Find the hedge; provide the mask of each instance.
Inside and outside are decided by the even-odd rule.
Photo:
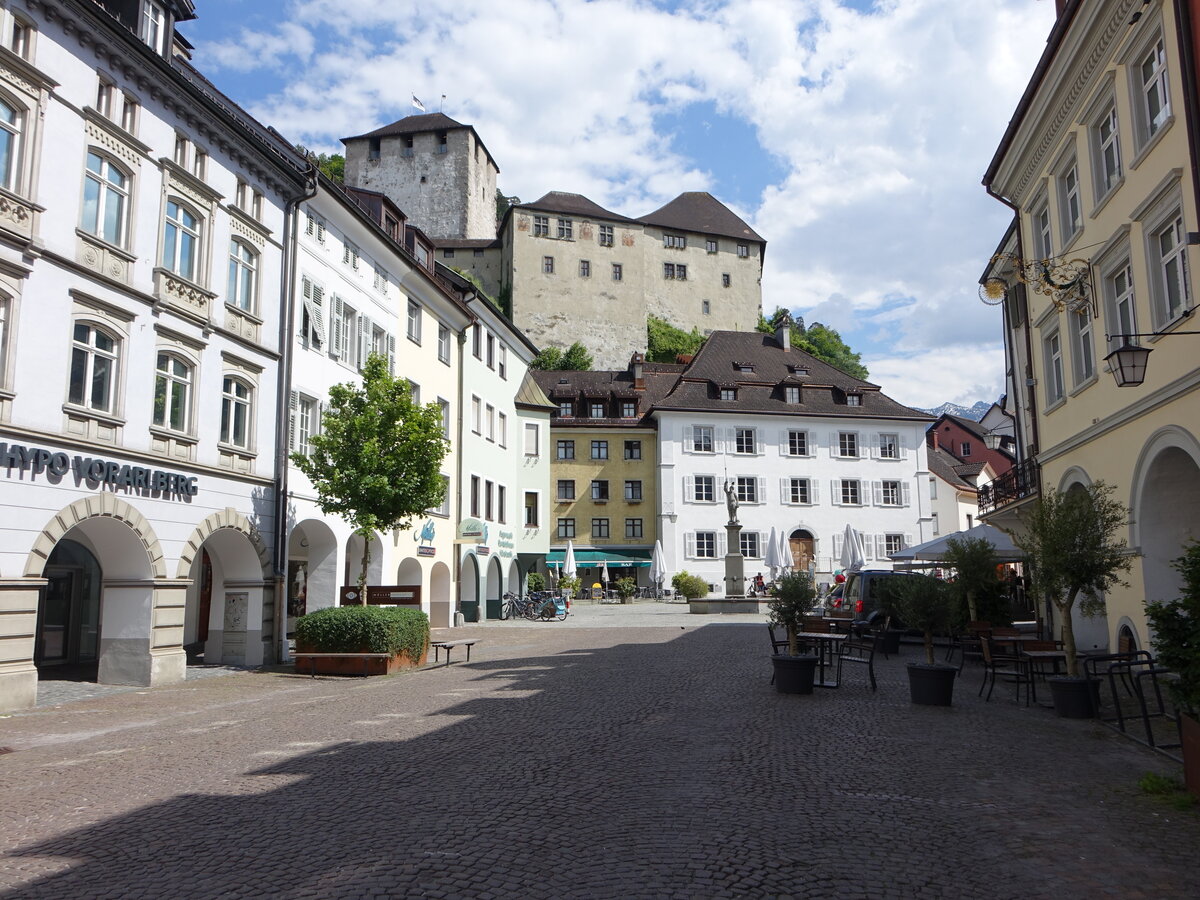
[[[419,659],[428,646],[430,631],[428,616],[420,610],[405,608],[388,608],[356,605],[320,609],[296,619],[296,645],[317,652],[367,652],[399,654],[405,651],[412,660]]]

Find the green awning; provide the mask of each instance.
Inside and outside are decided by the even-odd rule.
[[[610,568],[627,566],[640,567],[651,567],[651,550],[626,549],[622,550],[574,550],[577,568],[599,568],[602,562],[606,562]],[[564,561],[565,549],[555,549],[546,554],[546,566],[562,565]]]

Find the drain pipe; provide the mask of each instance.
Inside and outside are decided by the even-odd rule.
[[[275,590],[274,621],[278,662],[286,662],[288,658],[286,626],[287,608],[288,510],[289,431],[288,427],[289,399],[294,353],[294,303],[299,231],[296,224],[300,204],[315,197],[318,191],[317,168],[310,163],[305,178],[304,193],[288,200],[285,208],[283,240],[283,263],[281,275],[279,348],[280,356],[277,373],[277,391],[274,504],[274,570]]]

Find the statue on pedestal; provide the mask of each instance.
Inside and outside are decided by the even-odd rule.
[[[730,524],[738,523],[737,512],[739,504],[734,483],[731,479],[725,482],[724,488]]]

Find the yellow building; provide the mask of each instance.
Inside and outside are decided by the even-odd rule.
[[[670,391],[684,366],[647,364],[637,353],[626,371],[556,371],[534,372],[539,385],[557,408],[551,422],[551,551],[546,560],[553,573],[563,562],[567,543],[571,541],[584,589],[601,582],[601,562],[607,563],[609,584],[622,577],[634,577],[641,586],[648,586],[651,555],[656,540],[657,470],[657,432],[649,415],[654,403]]]
[[[981,296],[1004,304],[1010,399],[1016,415],[1021,463],[980,493],[984,520],[1008,529],[1019,529],[1022,510],[1045,489],[1068,490],[1104,480],[1131,510],[1127,540],[1137,555],[1126,586],[1114,588],[1107,597],[1107,618],[1075,620],[1080,648],[1115,646],[1118,635],[1129,635],[1140,648],[1149,643],[1143,602],[1175,596],[1180,582],[1170,563],[1200,531],[1200,340],[1191,317],[1197,292],[1195,246],[1200,241],[1195,154],[1188,132],[1196,127],[1196,72],[1191,68],[1190,3],[1180,0],[1059,0],[1059,16],[1043,56],[985,176],[987,190],[1014,210],[1016,220],[985,272]],[[1151,352],[1141,382],[1119,365],[1126,343]]]

